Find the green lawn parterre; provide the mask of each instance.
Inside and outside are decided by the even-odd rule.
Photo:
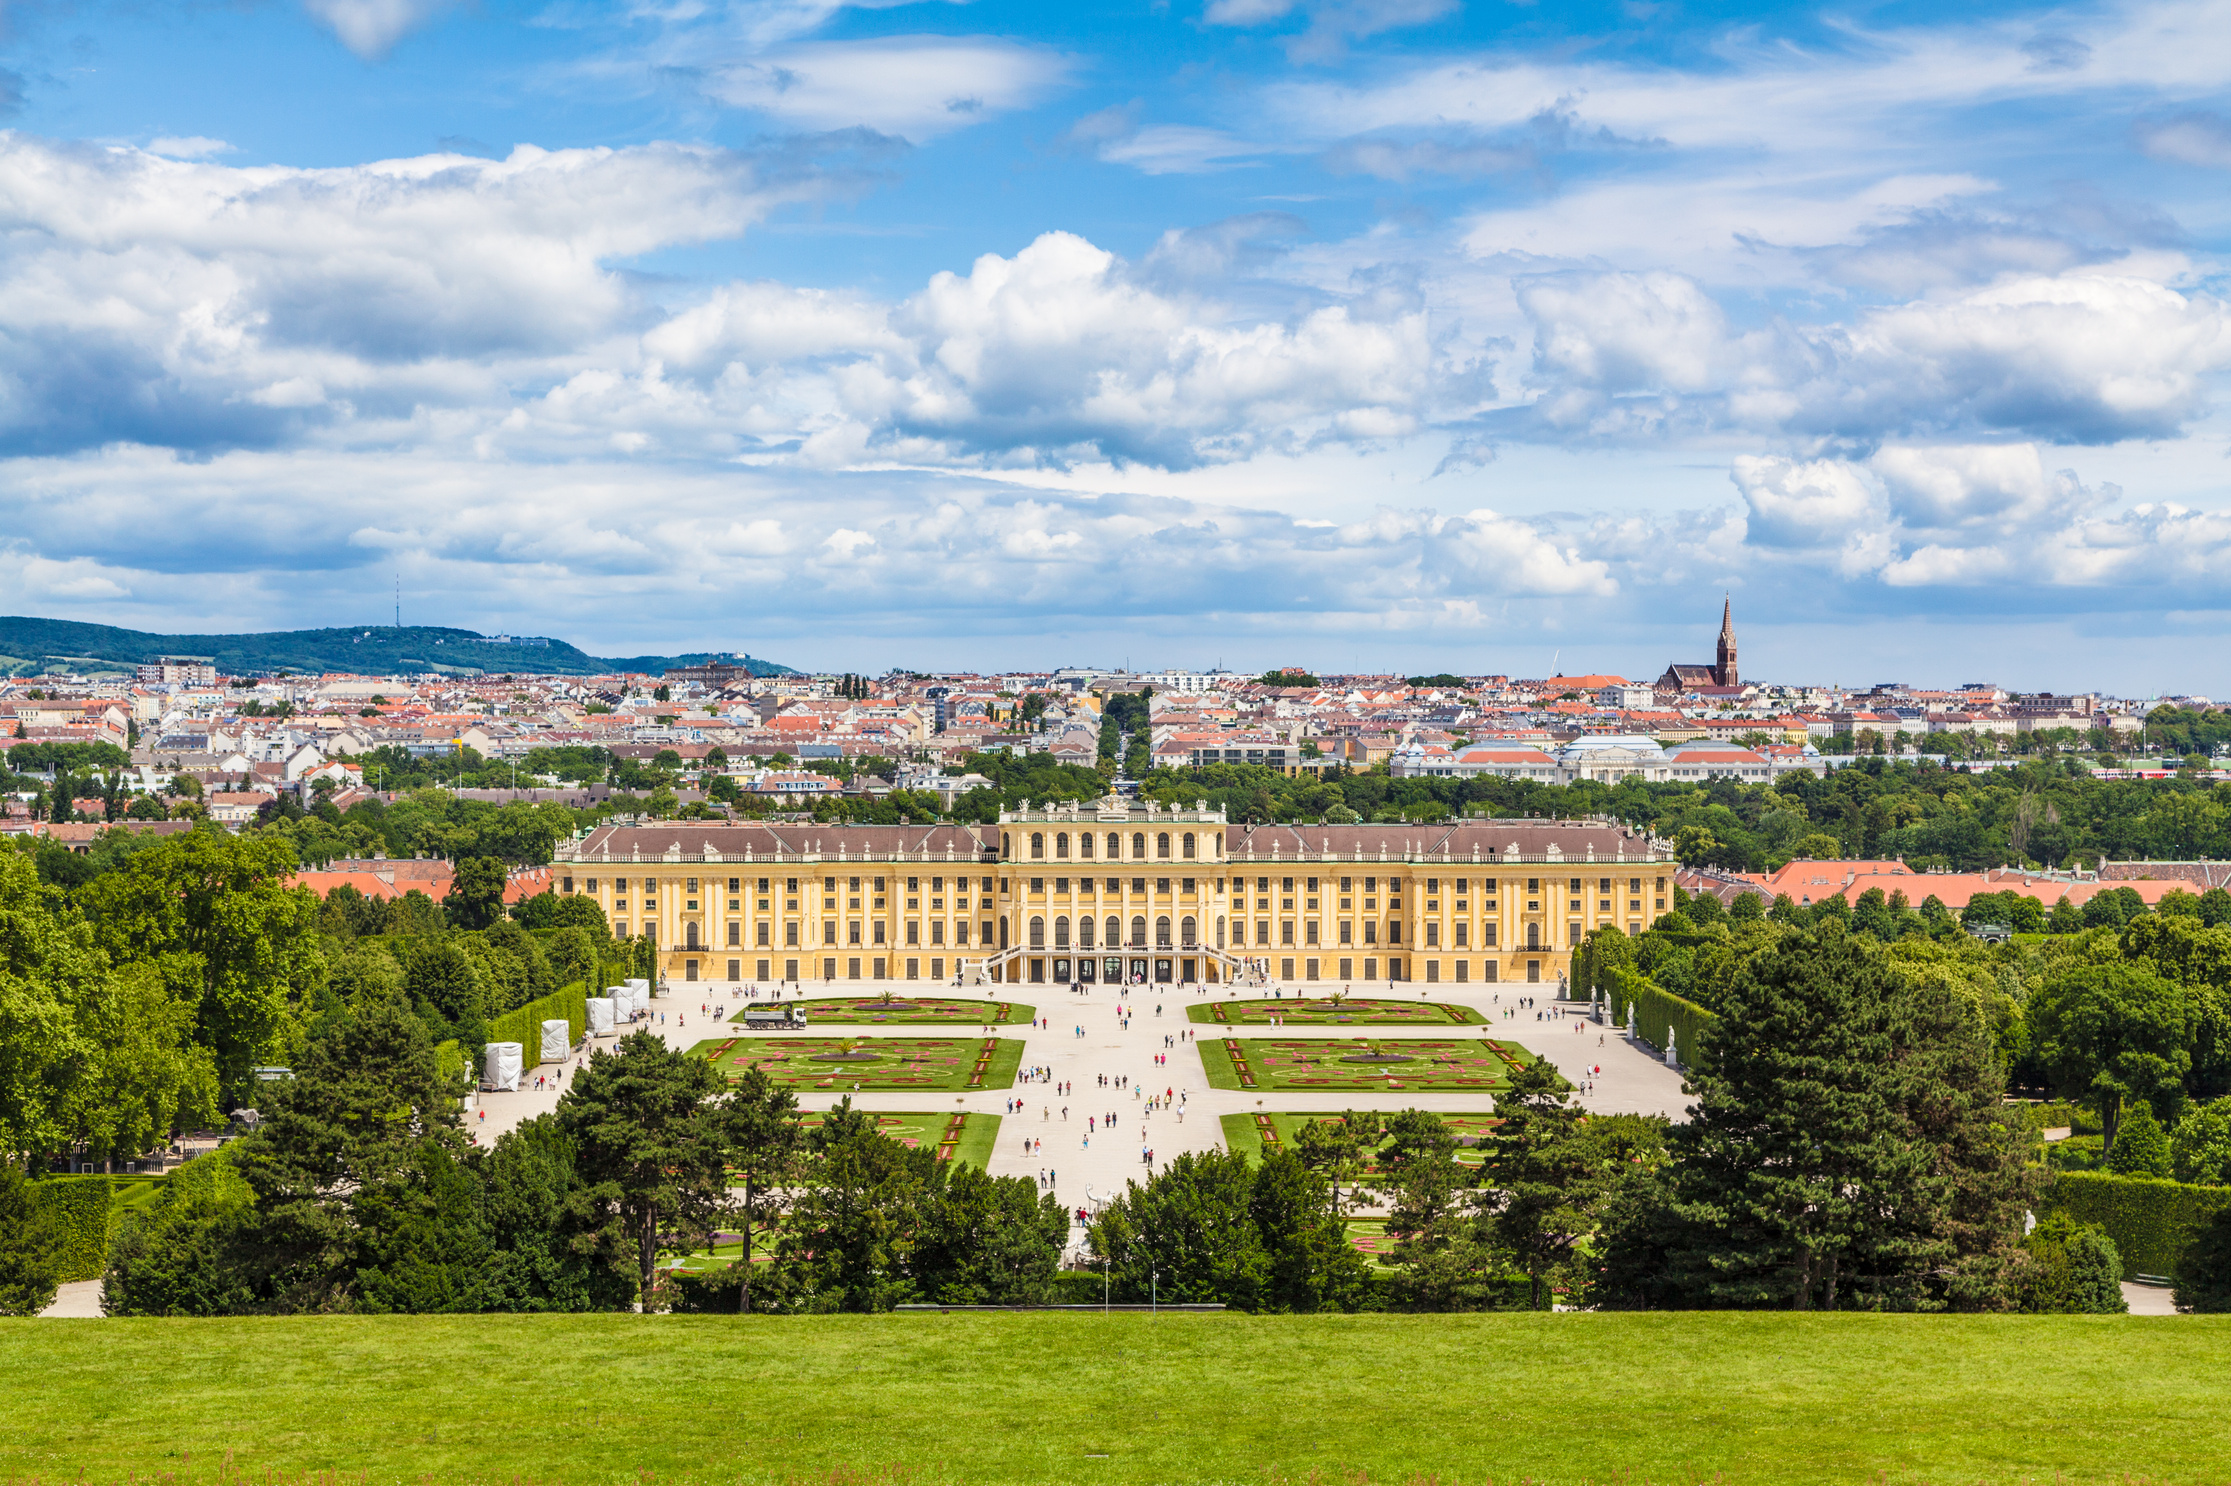
[[[1769,1313],[1250,1317],[1246,1315],[930,1314],[869,1317],[484,1316],[257,1318],[208,1321],[0,1321],[0,1380],[12,1407],[0,1441],[0,1478],[108,1486],[136,1478],[194,1486],[342,1478],[351,1483],[835,1486],[1045,1486],[1228,1482],[1264,1486],[1437,1483],[1633,1486],[1944,1486],[2222,1481],[2231,1457],[2231,1412],[2221,1407],[2231,1318],[1880,1316]]]
[[[828,1038],[784,1033],[740,1034],[697,1042],[690,1054],[706,1058],[732,1080],[755,1065],[779,1085],[801,1092],[918,1091],[961,1093],[1012,1087],[1025,1043],[1021,1039],[892,1037]],[[827,1055],[849,1052],[868,1055],[865,1061],[831,1061]]]
[[[1533,1055],[1519,1045],[1481,1038],[1314,1038],[1268,1039],[1203,1037],[1197,1043],[1209,1086],[1221,1089],[1283,1091],[1490,1092],[1504,1084],[1508,1071],[1533,1061]],[[1349,1062],[1351,1055],[1396,1054],[1406,1061],[1380,1065]]]
[[[1403,1026],[1483,1025],[1487,1019],[1480,1013],[1462,1005],[1425,1000],[1357,999],[1338,1000],[1321,997],[1300,999],[1243,1000],[1195,1003],[1187,1008],[1188,1019],[1195,1023],[1268,1026],[1276,1021],[1294,1025],[1345,1024]]]
[[[1318,1120],[1338,1121],[1343,1117],[1339,1111],[1297,1112],[1261,1111],[1220,1116],[1220,1122],[1226,1148],[1246,1155],[1251,1162],[1259,1163],[1267,1147],[1282,1145],[1298,1149],[1300,1127]],[[1483,1158],[1475,1145],[1461,1143],[1475,1140],[1499,1123],[1493,1113],[1435,1113],[1460,1141],[1453,1158],[1461,1165],[1480,1166]],[[1377,1167],[1367,1161],[1363,1174],[1366,1181],[1378,1175]]]
[[[880,996],[821,998],[781,1003],[802,1007],[810,1026],[825,1024],[890,1024],[925,1023],[952,1026],[972,1026],[1032,1022],[1035,1018],[1035,1007],[1018,1003],[992,1000],[969,1000],[954,996],[896,994],[890,1003]],[[745,1011],[767,1003],[748,1003],[735,1009],[729,1021],[741,1024]]]

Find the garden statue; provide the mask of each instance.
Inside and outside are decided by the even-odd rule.
[[[1676,1047],[1676,1029],[1669,1024],[1666,1035],[1666,1044],[1664,1056],[1665,1065],[1670,1068],[1678,1069],[1679,1065]]]

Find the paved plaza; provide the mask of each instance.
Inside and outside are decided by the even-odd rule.
[[[1446,1114],[1481,1114],[1491,1107],[1491,1094],[1473,1090],[1220,1090],[1209,1087],[1197,1041],[1228,1036],[1227,1029],[1189,1019],[1188,1010],[1218,1000],[1278,1003],[1322,994],[1323,986],[1272,984],[1229,993],[1222,987],[1098,985],[1074,995],[1065,985],[987,986],[959,994],[988,1005],[1012,998],[1037,1007],[1039,1024],[1001,1024],[991,1035],[1025,1042],[1013,1084],[930,1096],[955,1112],[1003,1116],[988,1166],[993,1175],[1045,1176],[1070,1211],[1121,1191],[1125,1182],[1148,1173],[1141,1147],[1151,1149],[1158,1165],[1184,1151],[1222,1149],[1222,1116],[1353,1108],[1391,1112],[1413,1107]],[[1681,1116],[1686,1106],[1679,1075],[1646,1049],[1580,1015],[1556,1015],[1549,987],[1438,985],[1426,998],[1414,984],[1368,991],[1376,999],[1465,1006],[1483,1019],[1458,1035],[1470,1041],[1516,1044],[1585,1088],[1578,1102],[1593,1111]],[[650,1030],[685,1051],[713,1037],[779,1041],[813,1037],[814,1033],[748,1033],[729,1020],[745,1005],[725,983],[677,986],[652,1001]],[[521,1120],[555,1107],[560,1086],[530,1087],[558,1070],[547,1066],[528,1072],[522,1092],[478,1095],[466,1118],[481,1140],[489,1141]],[[1453,1031],[1446,1016],[1407,1025],[1279,1024],[1280,1043],[1316,1038],[1352,1045],[1361,1034],[1380,1045],[1415,1039],[1446,1043]],[[852,1092],[854,1106],[879,1113],[924,1111],[923,1091]],[[920,1038],[922,1026],[847,1024],[844,1039]],[[798,1089],[803,1109],[826,1110],[849,1090]],[[1149,1097],[1167,1095],[1169,1108],[1149,1111]]]

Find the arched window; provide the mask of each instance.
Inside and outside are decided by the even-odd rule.
[[[1221,950],[1225,947],[1226,939],[1226,919],[1220,915],[1217,921],[1217,948]]]
[[[1054,922],[1054,947],[1058,950],[1067,950],[1070,946],[1070,920],[1065,916],[1058,916]]]
[[[1157,859],[1166,860],[1170,858],[1171,850],[1171,838],[1169,833],[1163,832],[1157,834]]]
[[[1134,833],[1132,840],[1132,852],[1133,858],[1143,860],[1146,856],[1146,838],[1144,833]]]
[[[1121,837],[1119,833],[1111,832],[1107,834],[1106,849],[1106,857],[1110,860],[1120,859],[1121,853]]]
[[[1086,950],[1094,949],[1095,931],[1095,920],[1088,916],[1078,920],[1079,948]]]
[[[1003,915],[999,921],[999,948],[1004,951],[1008,946],[1009,937],[1008,926],[1008,919]]]
[[[1044,858],[1044,834],[1040,832],[1033,832],[1030,838],[1032,860],[1040,860]]]
[[[686,926],[686,946],[692,950],[698,948],[698,940],[699,926],[695,923],[691,923]]]
[[[1196,860],[1196,836],[1192,833],[1185,833],[1182,839],[1182,850],[1183,858],[1187,860]]]
[[[1193,949],[1197,942],[1197,927],[1195,917],[1187,916],[1181,920],[1180,928],[1181,940],[1184,949]]]
[[[1055,855],[1057,859],[1066,859],[1069,855],[1070,839],[1065,832],[1055,835]]]
[[[1105,948],[1114,949],[1120,947],[1122,942],[1120,918],[1110,915],[1106,920],[1104,944]]]
[[[1527,949],[1537,951],[1540,947],[1540,925],[1530,923],[1527,927]]]
[[[1008,859],[1011,854],[1011,839],[1009,833],[1001,832],[1000,854],[1002,859]]]
[[[1172,927],[1170,917],[1163,915],[1156,918],[1156,941],[1157,947],[1166,949],[1171,947],[1172,942],[1171,937]]]
[[[1142,916],[1135,916],[1132,920],[1132,946],[1140,948],[1145,948],[1147,942],[1146,937],[1146,919]]]
[[[1045,922],[1042,916],[1032,916],[1029,922],[1029,948],[1042,950],[1045,946]]]
[[[1090,861],[1094,856],[1094,837],[1092,833],[1081,833],[1079,838],[1080,858]]]

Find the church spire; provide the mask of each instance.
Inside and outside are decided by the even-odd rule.
[[[1724,599],[1722,627],[1718,639],[1717,651],[1716,678],[1718,684],[1725,687],[1738,686],[1737,644],[1732,622],[1732,595],[1725,595]]]

